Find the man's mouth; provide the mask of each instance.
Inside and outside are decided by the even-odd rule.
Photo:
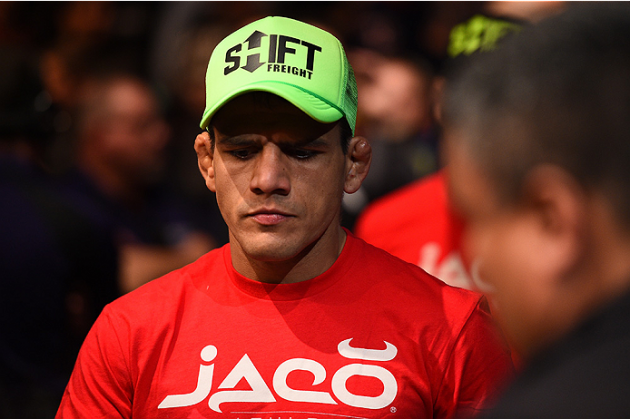
[[[282,211],[271,209],[265,209],[252,212],[249,216],[257,222],[262,225],[268,226],[272,226],[277,225],[283,222],[292,217],[292,215]]]

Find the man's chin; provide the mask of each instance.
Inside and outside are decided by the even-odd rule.
[[[250,249],[247,253],[250,258],[260,262],[271,263],[283,263],[299,257],[301,251],[288,248],[285,246],[265,246],[260,248]]]
[[[300,259],[309,252],[318,241],[317,237],[310,239],[299,234],[295,231],[292,232],[285,229],[272,229],[268,231],[249,232],[242,236],[233,235],[232,238],[238,242],[243,252],[250,259],[262,262],[276,262],[280,263]]]

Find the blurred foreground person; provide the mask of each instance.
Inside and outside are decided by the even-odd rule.
[[[573,7],[563,14],[544,21],[505,41],[496,51],[474,57],[463,71],[453,74],[449,80],[443,114],[451,198],[465,220],[464,246],[478,259],[482,279],[494,289],[489,293],[495,314],[513,346],[526,358],[526,368],[488,418],[626,418],[630,416],[630,233],[630,31],[630,8],[626,5],[596,4]]]
[[[190,265],[152,281],[106,307],[84,343],[57,418],[99,417],[120,418],[239,418],[390,417],[447,418],[459,414],[471,414],[486,407],[512,369],[508,351],[498,340],[483,298],[476,293],[449,287],[426,272],[360,240],[341,227],[342,194],[356,192],[369,171],[372,149],[364,138],[354,135],[358,95],[354,75],[339,41],[326,31],[292,19],[272,16],[248,24],[220,41],[210,58],[206,80],[206,107],[195,143],[199,168],[209,190],[214,192],[230,233],[229,244],[208,253]]]

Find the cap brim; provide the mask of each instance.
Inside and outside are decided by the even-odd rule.
[[[262,91],[272,93],[281,97],[288,101],[308,115],[312,118],[323,123],[332,123],[344,117],[344,114],[336,107],[330,103],[299,88],[293,85],[274,81],[261,81],[246,85],[232,91],[226,96],[219,101],[211,108],[205,110],[200,125],[203,130],[209,125],[211,119],[220,108],[235,97],[248,92],[257,91]]]

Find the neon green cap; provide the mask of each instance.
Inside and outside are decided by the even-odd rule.
[[[328,32],[308,24],[284,17],[270,16],[251,23],[229,35],[216,46],[209,61],[206,77],[206,106],[200,125],[204,129],[208,126],[213,115],[226,103],[238,95],[252,91],[266,91],[282,97],[317,121],[331,123],[345,117],[354,135],[357,107],[357,89],[354,74],[340,41]]]

